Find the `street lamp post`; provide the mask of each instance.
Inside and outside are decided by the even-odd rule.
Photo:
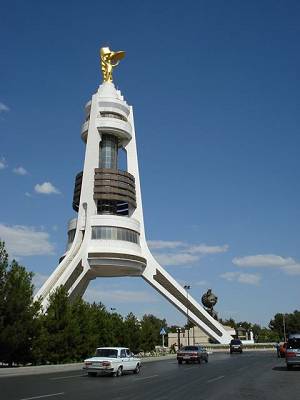
[[[188,339],[187,337],[188,341],[188,346],[190,345],[189,330],[189,310],[188,303],[189,305],[188,300],[188,290],[190,290],[191,286],[189,285],[185,285],[184,288],[186,290],[187,302],[187,327]]]
[[[180,350],[181,344],[180,342],[181,328],[176,327],[178,328],[176,328],[177,334],[178,349],[179,350]]]
[[[195,345],[195,333],[194,329],[195,325],[193,324],[192,330],[193,334],[193,345]]]
[[[287,341],[286,334],[286,318],[285,320],[286,314],[283,314],[283,327],[284,339],[285,343]]]

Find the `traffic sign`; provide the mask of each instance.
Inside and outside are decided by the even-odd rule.
[[[165,335],[166,333],[165,329],[163,327],[160,332],[160,335]]]

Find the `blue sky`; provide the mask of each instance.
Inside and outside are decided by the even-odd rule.
[[[300,54],[300,3],[296,1],[214,1],[152,1],[105,2],[95,1],[12,1],[1,1],[0,31],[1,37],[0,77],[0,180],[1,184],[0,237],[6,241],[9,252],[36,274],[37,284],[50,274],[65,249],[67,220],[73,216],[71,204],[75,174],[83,169],[84,146],[80,138],[80,128],[84,118],[83,107],[101,82],[98,53],[100,47],[107,44],[114,49],[127,51],[126,57],[115,73],[116,84],[134,110],[146,229],[153,251],[168,271],[183,284],[191,284],[191,293],[197,300],[208,287],[220,297],[217,307],[220,316],[267,324],[275,312],[290,312],[299,307],[300,259],[300,161],[299,154]],[[139,278],[97,279],[89,287],[85,298],[102,302],[124,315],[130,311],[140,315],[151,312],[171,323],[184,323],[184,317]]]

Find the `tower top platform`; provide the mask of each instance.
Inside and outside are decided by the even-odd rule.
[[[117,90],[113,82],[104,82],[99,86],[98,91],[98,95],[99,97],[110,98],[119,100],[124,101],[124,98],[121,93],[120,90]]]

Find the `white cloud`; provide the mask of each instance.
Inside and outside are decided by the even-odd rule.
[[[185,246],[185,244],[184,242],[176,241],[161,241],[163,240],[153,241],[150,240],[147,242],[150,248],[154,250],[159,249],[172,249]]]
[[[89,302],[93,302],[112,303],[117,302],[128,303],[132,303],[136,304],[138,302],[156,302],[159,300],[155,296],[145,291],[137,291],[115,290],[111,290],[91,289],[88,288],[84,295],[84,299]]]
[[[198,261],[204,256],[207,255],[222,253],[227,251],[229,247],[228,245],[216,246],[211,246],[203,243],[197,244],[192,244],[184,242],[178,241],[165,241],[160,240],[156,241],[148,241],[149,246],[154,252],[155,257],[161,264],[166,265],[184,265],[193,264]],[[163,250],[167,250],[166,252]]]
[[[231,282],[235,281],[240,283],[253,285],[257,285],[259,284],[261,279],[260,275],[256,274],[243,273],[239,272],[226,272],[222,274],[221,273],[220,277],[230,282]]]
[[[42,194],[59,194],[60,192],[55,186],[51,185],[53,184],[49,182],[45,182],[41,184],[36,184],[34,189],[35,189],[36,192]]]
[[[172,265],[184,265],[188,264],[193,263],[199,260],[199,256],[186,253],[177,253],[173,254],[169,253],[159,254],[161,253],[155,253],[155,257],[160,264],[169,266]]]
[[[11,111],[10,110],[10,108],[6,105],[4,103],[0,102],[0,113],[7,112]]]
[[[28,197],[32,197],[32,196],[29,192],[25,192],[25,196]]]
[[[176,249],[181,248],[185,250],[183,251],[190,253],[209,254],[213,254],[222,253],[227,251],[229,247],[228,245],[216,246],[211,246],[204,244],[194,245],[180,241],[164,241],[160,240],[156,241],[151,241],[151,239],[148,243],[149,247],[154,250],[169,249]]]
[[[6,168],[7,166],[6,161],[4,157],[1,157],[0,160],[0,170]]]
[[[243,267],[279,267],[284,266],[288,264],[294,263],[294,260],[291,258],[285,258],[277,255],[271,254],[260,254],[256,255],[241,257],[235,257],[232,261],[235,265]]]
[[[226,272],[220,275],[221,278],[222,276],[222,278],[227,280],[228,281],[232,281],[236,280],[236,276],[237,277],[239,273],[237,272]]]
[[[199,244],[201,245],[197,245],[189,247],[189,252],[192,253],[197,253],[205,255],[206,254],[216,254],[220,253],[227,252],[229,247],[228,245],[218,246],[211,246],[204,244]]]
[[[0,239],[4,241],[8,252],[11,258],[12,257],[33,256],[38,255],[49,255],[54,254],[54,248],[53,244],[49,240],[49,234],[45,232],[38,231],[32,227],[18,225],[8,226],[0,223]]]
[[[283,267],[282,266],[282,270],[286,272],[287,274],[292,275],[300,275],[300,263],[294,262],[293,264],[287,265]]]
[[[248,284],[257,285],[260,283],[261,277],[260,275],[256,274],[244,273],[240,273],[238,278],[238,282]]]
[[[27,170],[24,167],[20,166],[15,168],[14,167],[13,171],[15,174],[23,176],[28,174]]]
[[[274,268],[278,268],[290,275],[295,275],[300,274],[300,263],[295,260],[291,257],[283,257],[278,255],[270,254],[257,254],[259,255],[254,255],[242,257],[236,257],[232,260],[233,264],[234,264],[240,267],[252,267],[265,268],[269,267]]]

